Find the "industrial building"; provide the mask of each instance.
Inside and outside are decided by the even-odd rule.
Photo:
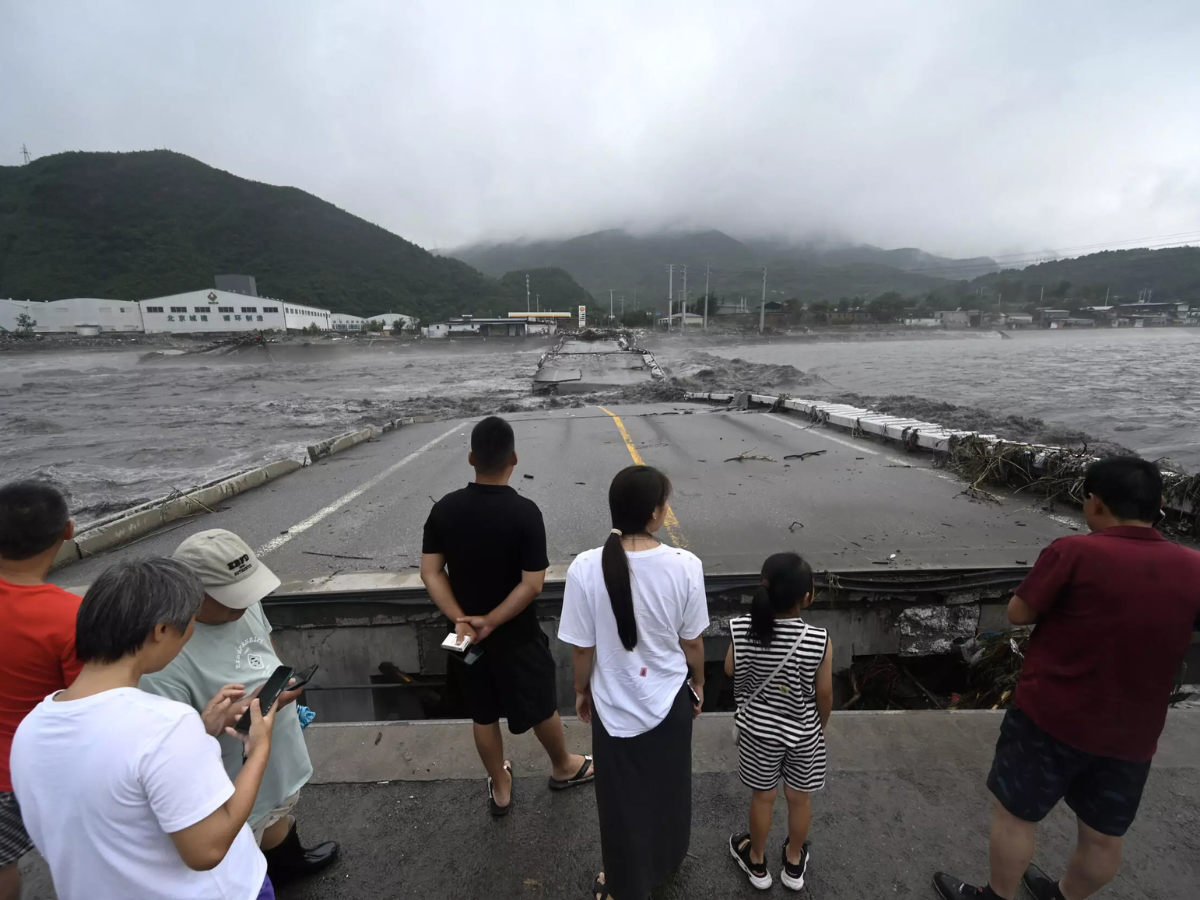
[[[215,286],[217,290],[258,297],[256,281],[255,277],[247,275],[228,274],[215,276]]]
[[[555,335],[560,327],[570,328],[576,313],[540,311],[532,312],[525,312],[510,312],[507,316],[511,319],[522,319],[526,324],[525,334],[530,335]]]
[[[145,333],[222,333],[272,329],[283,330],[287,327],[282,302],[219,290],[199,290],[140,302]]]
[[[416,318],[391,312],[367,318],[258,295],[255,277],[247,275],[217,275],[214,287],[139,301],[81,298],[41,302],[0,299],[0,331],[29,330],[42,334],[57,333],[91,335],[116,332],[160,334],[219,334],[261,331],[297,331],[312,330],[357,333],[368,331],[368,322],[381,322],[390,330],[398,320],[405,327],[415,327]],[[465,333],[524,333],[525,321],[487,320],[489,327],[481,328],[468,318],[465,325],[459,321],[453,330]]]
[[[382,323],[385,329],[390,331],[395,329],[396,322],[400,322],[403,329],[411,329],[416,327],[417,321],[415,317],[402,314],[389,313],[387,313],[368,317],[366,321]]]
[[[331,330],[331,311],[269,298],[214,289],[195,291],[141,301],[142,319],[146,333],[201,334],[268,330],[283,331],[298,331],[315,326],[321,331]]]
[[[32,330],[37,333],[93,334],[119,332],[142,332],[143,326],[141,310],[136,302],[93,298],[76,298],[42,302],[8,300],[0,299],[0,330],[17,331],[19,327],[19,317],[26,314],[33,323]]]
[[[331,313],[329,320],[331,330],[338,332],[360,332],[366,330],[366,320],[361,317],[345,314],[335,313]]]
[[[452,318],[448,322],[434,324],[423,329],[424,336],[430,338],[444,338],[456,336],[472,336],[493,337],[497,336],[522,337],[526,335],[526,322],[521,319],[495,318],[479,318],[468,315]]]

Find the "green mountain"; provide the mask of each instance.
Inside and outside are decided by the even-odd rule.
[[[141,299],[211,287],[215,273],[236,272],[254,275],[261,295],[317,305],[339,312],[366,315],[392,310],[431,319],[464,312],[500,314],[525,307],[523,277],[519,292],[457,260],[440,257],[299,189],[252,182],[169,150],[131,153],[66,153],[42,158],[22,167],[0,167],[0,296],[38,300],[83,296]],[[558,292],[571,295],[564,272],[554,276]],[[575,284],[574,299],[585,293]]]
[[[837,299],[842,296],[871,297],[892,290],[907,294],[925,293],[947,283],[944,279],[922,272],[908,272],[867,259],[832,265],[824,264],[795,246],[776,242],[741,242],[719,231],[638,235],[618,230],[607,230],[566,240],[469,246],[453,252],[456,257],[490,275],[534,266],[555,266],[568,272],[604,306],[610,289],[630,303],[665,312],[668,286],[667,262],[676,264],[672,287],[677,293],[683,289],[683,266],[687,266],[687,294],[694,299],[704,295],[706,264],[710,273],[710,289],[716,296],[759,298],[762,288],[763,267],[767,268],[769,298],[798,298],[802,300]]]
[[[860,264],[872,264],[949,279],[973,278],[1000,269],[999,263],[988,257],[958,259],[939,256],[914,248],[902,248],[887,250],[870,245],[844,245],[815,242],[798,242],[774,239],[755,239],[744,242],[761,255],[776,258],[795,258],[806,259],[828,266],[846,266]]]
[[[1178,300],[1200,302],[1200,247],[1107,251],[1074,258],[1048,262],[1021,269],[1009,269],[974,280],[972,287],[984,287],[989,294],[1003,297],[1005,303],[1029,304],[1038,302],[1044,295],[1046,304],[1069,300],[1094,303],[1103,301],[1106,297],[1134,302],[1142,289],[1152,289],[1154,301]]]
[[[526,310],[527,288],[526,276],[528,276],[528,301],[530,309],[548,311],[571,312],[579,305],[595,305],[595,299],[577,283],[568,272],[560,268],[549,267],[528,269],[506,272],[499,280],[513,298],[509,311]]]

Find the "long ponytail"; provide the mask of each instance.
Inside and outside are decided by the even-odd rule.
[[[797,607],[812,590],[813,582],[811,567],[796,553],[786,552],[772,555],[764,562],[761,573],[761,583],[752,600],[750,632],[752,638],[761,645],[768,646],[775,636],[775,619],[777,614],[786,612]]]
[[[671,484],[663,473],[651,467],[642,465],[628,467],[617,474],[610,485],[609,502],[613,530],[605,542],[601,556],[601,569],[622,644],[627,651],[635,648],[638,637],[629,564],[621,537],[645,533],[657,510],[668,502]]]

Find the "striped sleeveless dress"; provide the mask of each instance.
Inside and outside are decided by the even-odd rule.
[[[826,769],[826,748],[818,714],[815,691],[816,674],[827,648],[827,629],[809,626],[801,646],[789,654],[806,625],[801,619],[776,619],[773,641],[765,647],[750,637],[750,615],[729,620],[734,651],[734,696],[740,710],[734,716],[741,735],[739,746],[739,771],[743,783],[755,791],[774,791],[781,776],[792,790],[810,792],[824,788]],[[746,706],[746,699],[779,665],[786,655],[788,663]]]

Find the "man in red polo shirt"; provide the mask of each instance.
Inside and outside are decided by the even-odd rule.
[[[1121,857],[1123,836],[1134,820],[1167,713],[1168,702],[1193,631],[1200,622],[1200,554],[1167,541],[1152,527],[1160,515],[1162,477],[1154,464],[1132,457],[1111,457],[1092,464],[1083,482],[1085,516],[1091,533],[1058,539],[1046,548],[1010,602],[1008,614],[1014,625],[1037,625],[1029,642],[1014,702],[1003,721],[988,785],[995,798],[990,845],[990,883],[981,889],[940,872],[933,877],[936,890],[945,899],[1014,900],[1022,879],[1036,900],[1084,900],[1115,878]],[[1063,876],[1057,883],[1032,864],[1037,824],[1063,799],[1078,818],[1078,839]]]
[[[66,501],[56,488],[43,482],[27,481],[0,486],[0,900],[16,900],[20,893],[18,859],[34,847],[24,828],[10,778],[9,761],[13,736],[19,724],[47,695],[71,685],[81,668],[75,656],[75,625],[81,598],[44,582],[59,550],[74,534]]]

